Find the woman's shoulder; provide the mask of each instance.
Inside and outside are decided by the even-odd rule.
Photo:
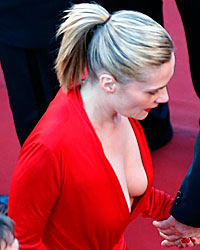
[[[54,149],[55,148],[69,147],[73,144],[74,146],[81,141],[85,140],[86,135],[91,128],[86,116],[85,112],[75,91],[65,94],[61,89],[58,93],[50,104],[47,110],[32,132],[28,138],[26,143],[30,143],[34,142],[45,145],[49,148]]]

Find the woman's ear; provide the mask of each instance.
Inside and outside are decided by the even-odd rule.
[[[116,81],[111,75],[107,74],[101,74],[99,78],[100,86],[102,89],[109,93],[111,93],[115,92],[116,88]]]

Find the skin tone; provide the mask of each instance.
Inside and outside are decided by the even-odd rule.
[[[12,240],[12,243],[7,245],[7,247],[5,246],[5,242],[3,242],[5,241],[1,242],[1,248],[0,249],[5,250],[19,250],[19,244],[17,239],[15,238],[16,239]]]
[[[128,119],[128,117],[134,118],[140,120],[145,119],[151,109],[157,107],[159,103],[164,103],[168,101],[167,85],[174,72],[175,59],[173,53],[172,55],[171,60],[160,66],[145,71],[147,82],[142,82],[132,81],[129,83],[119,83],[109,74],[107,72],[100,74],[97,82],[90,82],[88,79],[85,84],[81,86],[81,94],[85,110],[103,147],[104,153],[117,176],[121,186],[128,206],[129,212],[131,212],[131,208],[134,201],[134,197],[142,195],[146,190],[148,183],[136,138],[132,128]]]
[[[106,73],[102,73],[99,77],[99,84],[94,84],[88,81],[81,89],[81,93],[86,111],[89,116],[93,122],[95,124],[100,127],[109,126],[107,127],[118,126],[121,120],[121,117],[131,117],[140,120],[142,120],[146,118],[150,109],[157,107],[159,103],[166,103],[169,99],[167,91],[167,85],[172,76],[174,72],[174,68],[175,62],[174,54],[172,54],[171,60],[168,62],[158,67],[151,70],[149,74],[147,82],[140,82],[134,81],[128,84],[124,84],[116,82],[114,78],[110,75]]]
[[[152,225],[156,226],[159,231],[160,234],[164,239],[161,244],[163,247],[167,247],[178,246],[179,248],[192,247],[192,246],[200,244],[200,228],[196,228],[185,225],[179,222],[172,216],[170,216],[167,220],[161,221],[154,221]],[[184,243],[180,240],[184,238],[188,238],[190,242],[186,242]],[[190,237],[194,238],[193,242],[189,237]]]

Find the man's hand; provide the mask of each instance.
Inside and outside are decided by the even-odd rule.
[[[183,224],[179,222],[172,216],[170,216],[167,220],[159,221],[154,221],[153,224],[158,230],[161,236],[165,239],[161,244],[162,246],[167,247],[176,246],[180,248],[187,247],[189,247],[200,244],[200,228],[191,227]]]

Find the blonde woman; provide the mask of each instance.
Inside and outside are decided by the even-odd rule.
[[[142,129],[137,120],[145,118],[150,110],[160,104],[168,101],[167,85],[174,72],[174,61],[173,44],[167,32],[158,24],[149,17],[138,12],[130,11],[120,11],[110,15],[102,6],[95,4],[78,4],[69,9],[57,35],[63,35],[62,41],[56,63],[58,78],[62,87],[44,115],[25,143],[20,153],[19,160],[12,179],[9,202],[9,215],[16,221],[16,236],[19,240],[21,249],[88,250],[122,250],[127,249],[123,236],[127,226],[139,214],[159,220],[169,217],[169,213],[172,203],[170,196],[152,187],[153,173],[151,158]]]

